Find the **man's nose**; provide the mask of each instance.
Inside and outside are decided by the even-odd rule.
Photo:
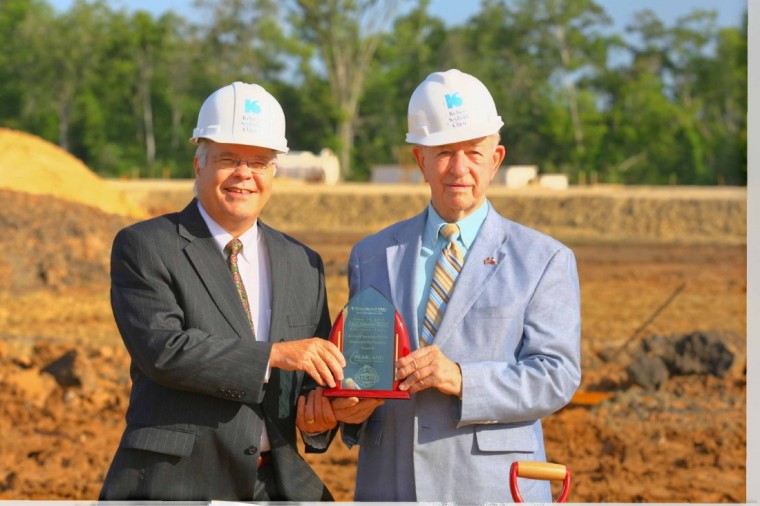
[[[239,162],[235,168],[234,174],[239,177],[248,178],[253,176],[253,171],[249,166],[247,160],[244,159]]]
[[[463,175],[469,172],[468,165],[468,159],[464,151],[454,151],[451,156],[449,162],[449,172],[455,175]]]

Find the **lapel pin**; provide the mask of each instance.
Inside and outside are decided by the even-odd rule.
[[[489,265],[496,265],[497,262],[496,261],[493,257],[488,257],[483,260],[484,264]]]

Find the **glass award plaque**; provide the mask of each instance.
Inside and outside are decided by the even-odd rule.
[[[408,333],[401,317],[390,301],[374,288],[370,287],[363,290],[350,299],[337,318],[331,332],[330,339],[342,352],[346,361],[343,380],[339,386],[325,391],[324,396],[339,397],[381,398],[410,399],[409,393],[398,389],[399,382],[394,379],[394,364],[396,360],[410,353]]]

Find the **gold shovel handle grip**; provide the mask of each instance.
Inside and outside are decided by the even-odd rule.
[[[543,462],[523,462],[521,461],[518,466],[517,476],[519,477],[532,479],[543,480],[560,481],[564,480],[567,473],[567,468],[565,465]]]
[[[543,462],[523,461],[516,461],[512,463],[510,470],[510,489],[514,502],[520,503],[524,502],[523,498],[519,491],[517,479],[520,478],[555,481],[563,481],[562,490],[557,502],[565,502],[568,496],[570,487],[570,470],[567,466],[559,464]]]

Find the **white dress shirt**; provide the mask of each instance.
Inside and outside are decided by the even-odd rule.
[[[238,265],[241,277],[249,302],[256,340],[264,342],[269,341],[269,336],[271,316],[271,271],[269,255],[263,236],[257,232],[259,226],[255,225],[238,237],[243,245],[242,251],[238,256]],[[222,256],[227,259],[224,248],[234,237],[226,231],[209,216],[198,200],[198,208],[216,243]],[[264,425],[260,445],[261,451],[270,451],[270,446],[265,426]],[[270,370],[268,365],[265,377],[265,382],[269,380]]]

